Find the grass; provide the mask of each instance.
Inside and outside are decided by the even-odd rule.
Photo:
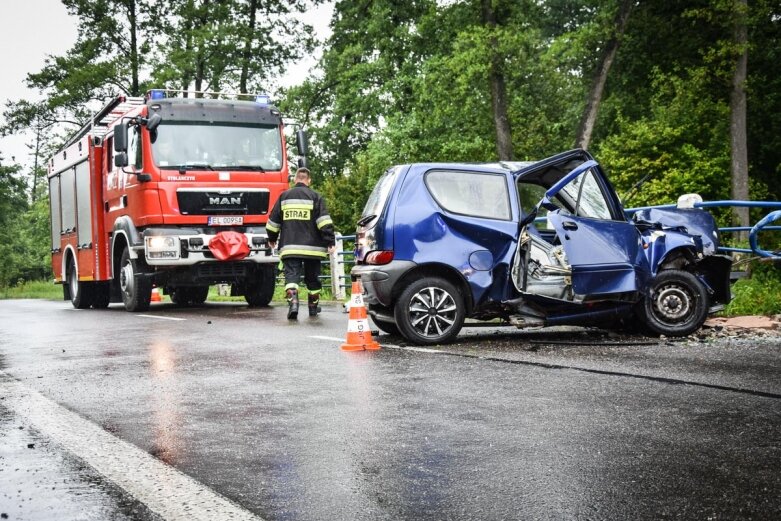
[[[0,288],[0,299],[41,299],[58,301],[63,299],[63,286],[47,280],[48,281],[30,281],[8,287]],[[238,297],[222,296],[218,294],[218,285],[212,285],[209,292],[208,301],[219,302],[245,302],[244,296]],[[278,284],[275,289],[273,300],[281,302],[285,300],[285,296],[284,285]],[[330,289],[324,287],[321,296],[321,300],[326,301],[332,300]],[[307,293],[305,289],[300,292],[304,298],[306,298]],[[163,295],[163,300],[170,301],[170,297]]]
[[[781,266],[775,266],[770,263],[754,263],[750,278],[742,279],[735,282],[732,287],[733,301],[728,305],[723,314],[728,316],[747,315],[770,315],[781,314],[781,270]]]
[[[219,302],[246,302],[243,296],[237,297],[223,296],[218,294],[218,286],[212,285],[209,291],[208,301]],[[282,302],[285,301],[285,295],[284,284],[278,281],[275,290],[272,301]],[[330,288],[324,286],[321,293],[321,300],[325,301],[329,301],[333,300]],[[300,285],[300,296],[305,300],[308,293],[304,286]]]
[[[781,314],[781,266],[770,263],[756,263],[752,268],[752,277],[736,281],[732,287],[733,299],[722,314],[726,316],[751,315],[770,315]],[[58,301],[62,300],[63,292],[62,286],[48,281],[30,281],[0,289],[0,299],[41,299]],[[244,297],[232,297],[218,295],[218,287],[214,284],[210,289],[208,300],[215,302],[245,302]],[[285,298],[284,284],[277,284],[274,295],[273,300],[279,302],[284,302]],[[325,301],[333,300],[330,289],[324,286],[321,299]],[[306,290],[301,290],[302,296],[306,299]],[[164,296],[165,301],[169,301],[170,297]]]
[[[55,284],[49,280],[44,281],[28,281],[12,286],[0,288],[0,299],[34,299],[57,300],[62,300],[63,296],[63,290],[62,285]]]

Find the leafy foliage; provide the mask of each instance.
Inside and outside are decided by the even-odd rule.
[[[781,270],[771,264],[759,264],[753,270],[751,278],[742,279],[735,282],[732,287],[733,299],[724,312],[729,315],[761,314],[768,315],[781,314]]]
[[[0,258],[4,260],[0,265],[0,288],[15,284],[20,281],[44,278],[49,272],[49,246],[48,233],[49,226],[48,199],[42,197],[33,205],[28,204],[26,183],[19,175],[20,169],[18,165],[8,167],[0,165]]]
[[[273,91],[289,63],[304,55],[322,50],[321,59],[306,81],[278,92],[281,111],[310,130],[310,165],[339,231],[350,233],[375,182],[390,165],[418,161],[495,161],[499,155],[495,88],[501,83],[506,93],[506,118],[515,159],[539,159],[572,147],[593,77],[606,44],[616,35],[615,15],[625,0],[336,0],[329,39],[319,48],[301,15],[322,0],[168,0],[63,0],[71,15],[79,19],[79,35],[75,46],[47,59],[44,68],[28,76],[28,85],[43,94],[43,102],[18,100],[6,105],[0,134],[30,131],[37,168],[25,173],[15,166],[2,168],[0,223],[4,236],[0,285],[33,275],[20,272],[21,265],[35,271],[49,253],[45,198],[40,198],[41,169],[64,121],[79,125],[90,111],[90,103],[118,90],[136,95],[150,86],[212,90]],[[634,3],[606,83],[590,145],[628,206],[673,202],[681,193],[698,192],[707,200],[730,197],[730,95],[736,59],[746,48],[735,43],[734,23],[744,19],[748,29],[748,137],[750,192],[754,199],[781,199],[781,75],[775,74],[781,51],[781,11],[777,0],[751,0],[745,13],[734,0],[653,0]],[[727,225],[729,214],[718,217]]]

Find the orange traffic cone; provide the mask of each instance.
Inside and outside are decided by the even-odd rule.
[[[158,288],[154,288],[152,289],[151,298],[151,302],[162,302],[162,298],[160,294],[160,292]]]
[[[366,308],[363,301],[362,292],[362,286],[359,280],[352,283],[351,299],[349,310],[348,330],[345,343],[341,345],[341,349],[347,351],[377,350],[380,349],[379,343],[373,340],[368,320]]]

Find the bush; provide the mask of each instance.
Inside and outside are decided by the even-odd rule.
[[[63,290],[62,285],[55,284],[50,280],[34,280],[32,281],[27,281],[11,286],[0,288],[0,298],[5,299],[33,299],[62,300],[63,296]]]
[[[733,299],[725,310],[725,314],[730,316],[755,314],[760,315],[768,315],[781,314],[781,266],[765,263],[755,265],[750,278],[737,280],[732,287]]]

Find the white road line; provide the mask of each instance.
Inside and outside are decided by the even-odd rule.
[[[0,370],[0,395],[5,396],[3,404],[28,421],[38,431],[80,459],[166,520],[260,520],[260,518],[188,476],[134,446],[112,435],[93,423],[59,405]]]
[[[331,337],[327,336],[311,335],[310,338],[314,338],[318,339],[329,340],[340,342],[344,342],[346,340],[343,338]]]
[[[140,314],[136,315],[136,316],[148,318],[158,319],[162,320],[183,321],[188,320],[185,318],[169,317],[152,315]]]
[[[381,346],[392,349],[411,351],[435,354],[448,354],[445,351],[428,348],[417,347],[411,346],[400,346],[394,345],[384,344]]]

